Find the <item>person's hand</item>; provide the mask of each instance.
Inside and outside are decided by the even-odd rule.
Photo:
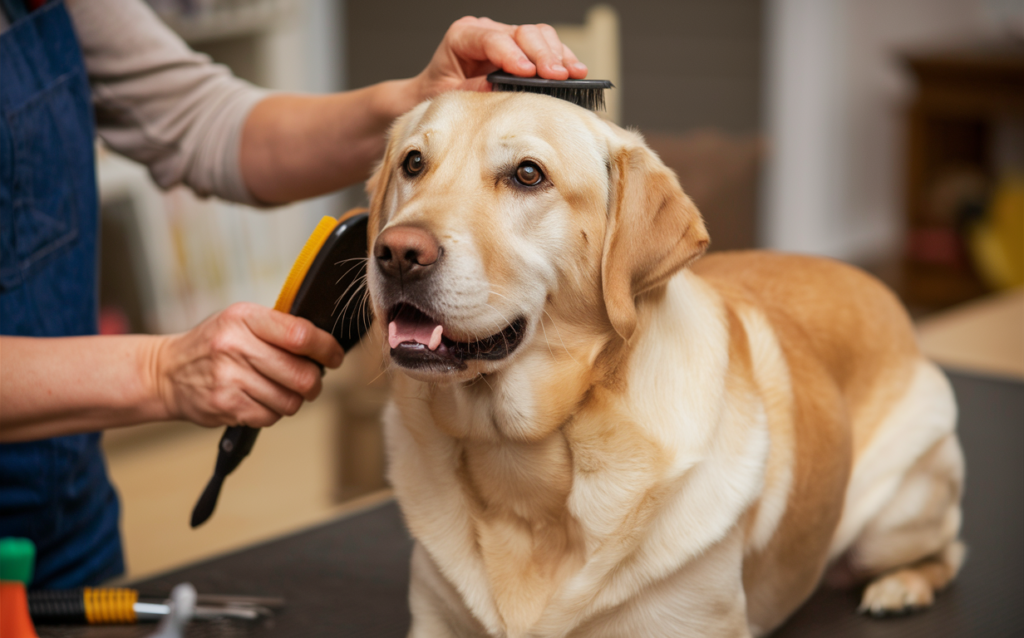
[[[546,24],[513,26],[496,22],[487,18],[464,17],[452,24],[427,67],[415,79],[419,102],[450,90],[465,90],[486,91],[491,88],[485,77],[489,73],[498,69],[522,77],[538,76],[553,80],[582,79],[587,76],[587,67],[579,61],[570,49],[561,43],[554,29]]]
[[[310,321],[254,304],[238,303],[209,318],[188,332],[168,337],[156,356],[156,376],[160,394],[170,415],[206,426],[239,425],[262,427],[272,425],[285,415],[293,415],[305,400],[314,400],[321,392],[321,373],[310,358],[329,368],[337,368],[345,355],[337,342],[330,334],[314,326]]]

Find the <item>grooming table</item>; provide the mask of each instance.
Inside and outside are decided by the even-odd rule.
[[[967,482],[962,535],[970,550],[959,579],[938,596],[935,608],[909,616],[877,620],[856,614],[859,592],[818,591],[774,636],[778,638],[872,638],[1011,637],[1024,636],[1024,383],[950,373],[960,406],[959,434],[967,457]],[[192,566],[137,584],[141,591],[166,594],[175,584],[190,580],[200,592],[284,596],[288,606],[274,618],[256,624],[235,621],[193,622],[189,628],[189,638],[326,637],[404,638],[410,622],[407,600],[408,562],[412,545],[395,504],[391,502],[301,533]],[[116,627],[39,627],[40,638],[137,638],[154,631],[152,625]]]

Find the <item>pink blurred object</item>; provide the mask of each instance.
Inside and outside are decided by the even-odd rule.
[[[130,333],[130,323],[126,314],[121,308],[114,306],[106,306],[100,309],[99,320],[99,334],[104,335],[113,335],[126,334]]]
[[[931,228],[914,228],[907,235],[906,254],[910,260],[918,263],[949,266],[959,268],[967,268],[969,263],[963,241],[954,228],[948,227],[935,227]]]

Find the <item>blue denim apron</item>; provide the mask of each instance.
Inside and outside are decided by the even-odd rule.
[[[73,26],[62,2],[52,2],[25,16],[11,16],[11,27],[0,36],[0,290],[0,334],[45,337],[95,334],[97,330],[97,256],[98,204],[94,160],[94,122],[88,80]],[[0,536],[30,537],[38,549],[33,587],[56,588],[95,584],[123,572],[117,496],[108,480],[98,434],[84,434],[33,442],[0,445]],[[8,13],[13,1],[3,0]]]

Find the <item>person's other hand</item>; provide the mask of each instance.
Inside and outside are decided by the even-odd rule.
[[[160,394],[170,415],[206,426],[241,425],[263,427],[272,425],[285,415],[293,415],[305,400],[314,400],[321,392],[321,373],[312,359],[329,368],[337,368],[345,355],[336,340],[328,333],[314,326],[310,321],[254,304],[238,303],[209,318],[188,332],[168,337],[160,349],[155,362]]]
[[[429,64],[415,79],[418,90],[418,102],[450,90],[465,90],[488,91],[490,86],[485,77],[489,73],[498,69],[522,77],[538,76],[553,80],[582,79],[587,76],[587,67],[579,61],[570,49],[562,44],[553,28],[545,24],[512,26],[496,22],[487,18],[464,17],[451,25]]]

